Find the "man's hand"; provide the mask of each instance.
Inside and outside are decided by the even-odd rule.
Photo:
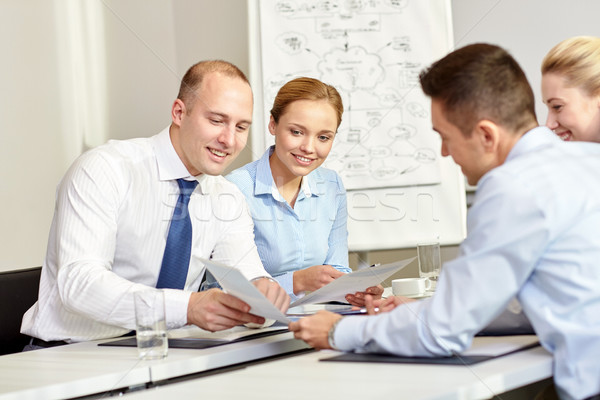
[[[283,313],[286,313],[290,303],[290,297],[285,291],[278,283],[266,278],[262,278],[256,280],[252,282],[259,291],[273,304]]]
[[[379,285],[367,288],[364,292],[357,292],[354,294],[347,294],[345,297],[346,301],[352,305],[359,307],[363,307],[366,305],[365,300],[366,296],[369,295],[375,300],[380,299],[383,293],[384,289],[382,285]]]
[[[206,291],[192,293],[188,305],[187,322],[198,326],[203,329],[210,331],[217,331],[248,323],[263,324],[265,319],[248,313],[251,307],[241,300],[218,289],[211,289]]]
[[[294,332],[294,337],[306,342],[315,349],[330,349],[328,338],[328,333],[335,322],[342,318],[342,316],[337,314],[326,311],[320,311],[312,316],[301,319],[295,322],[290,323],[288,327],[290,331]]]
[[[324,286],[343,275],[345,274],[330,265],[317,265],[293,272],[293,293],[298,294],[308,291],[314,291]]]

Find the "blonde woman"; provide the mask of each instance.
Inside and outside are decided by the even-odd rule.
[[[600,38],[587,36],[580,36],[567,39],[556,45],[545,57],[541,65],[542,79],[542,99],[548,108],[548,114],[546,125],[564,140],[600,142]]]

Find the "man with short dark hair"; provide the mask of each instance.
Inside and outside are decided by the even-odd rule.
[[[410,303],[408,299],[393,297],[377,302],[367,299],[369,312],[373,314],[377,305],[380,314],[367,317],[346,317],[324,312],[289,325],[295,336],[318,348],[334,348],[345,351],[386,352],[400,355],[434,357],[460,353],[469,347],[474,335],[499,315],[514,296],[518,298],[541,343],[554,356],[554,379],[559,396],[564,399],[585,399],[600,393],[600,253],[600,145],[591,143],[564,143],[546,127],[538,127],[534,111],[533,94],[524,74],[514,59],[503,49],[489,44],[474,44],[455,51],[435,63],[420,75],[421,87],[431,99],[433,129],[438,132],[442,140],[441,154],[452,156],[471,184],[478,184],[476,195],[468,216],[468,236],[461,245],[458,258],[444,265],[435,294],[432,298]]]

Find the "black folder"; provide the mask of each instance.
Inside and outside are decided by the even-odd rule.
[[[491,355],[457,355],[446,357],[437,357],[433,358],[425,357],[412,357],[398,356],[387,354],[357,353],[346,353],[336,356],[320,359],[320,361],[351,362],[384,363],[397,363],[420,364],[455,365],[471,365],[492,359],[512,354],[539,346],[539,341],[525,345],[514,350],[499,354]]]
[[[231,340],[213,339],[204,339],[184,338],[168,339],[168,344],[169,348],[203,349],[213,347],[264,337],[281,334],[289,331],[286,329],[279,330],[274,330],[258,332],[256,334],[248,335]],[[137,347],[136,336],[98,344],[98,346],[112,346]]]

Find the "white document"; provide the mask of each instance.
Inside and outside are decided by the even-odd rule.
[[[348,314],[366,314],[366,309],[362,308],[357,311],[356,307],[349,304],[306,304],[295,307],[290,307],[287,312],[287,316],[293,316],[302,317],[311,315],[315,314],[320,311],[328,311],[338,313],[343,315]]]
[[[272,319],[289,325],[291,321],[278,309],[251,283],[242,274],[238,269],[231,267],[209,260],[199,258],[201,261],[211,273],[226,292],[240,299],[250,305],[250,313],[268,319]]]
[[[346,294],[364,291],[366,288],[377,285],[390,276],[399,271],[416,259],[416,257],[396,262],[362,269],[344,275],[315,291],[308,294],[292,303],[289,307],[296,307],[305,304],[318,303],[334,301],[346,302],[345,297]]]
[[[402,269],[417,258],[413,258],[363,269],[346,274],[336,279],[330,283],[292,303],[289,307],[296,307],[300,305],[333,301],[345,302],[345,294],[354,293],[379,284],[388,277]],[[226,292],[244,301],[251,307],[250,313],[266,318],[273,319],[288,325],[292,320],[286,316],[270,302],[264,296],[259,290],[246,279],[238,269],[210,260],[200,258],[200,260],[212,274]]]

